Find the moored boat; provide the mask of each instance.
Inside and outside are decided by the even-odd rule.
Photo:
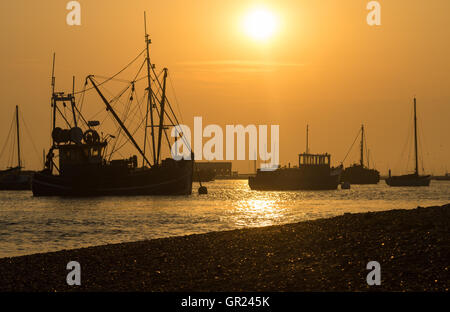
[[[190,159],[184,159],[176,160],[172,158],[162,159],[162,139],[166,139],[170,149],[170,143],[166,130],[170,127],[178,127],[178,121],[166,96],[166,88],[167,68],[163,69],[164,76],[162,83],[154,69],[155,65],[150,63],[149,51],[150,39],[145,30],[146,54],[144,62],[147,70],[146,77],[146,114],[141,123],[145,130],[143,147],[141,147],[118,113],[113,105],[113,100],[108,100],[100,89],[100,85],[91,74],[86,79],[86,83],[91,83],[91,90],[95,90],[120,131],[119,131],[138,153],[142,161],[142,166],[138,166],[138,156],[134,155],[128,158],[116,159],[106,158],[106,150],[108,146],[115,137],[111,135],[104,136],[102,131],[97,130],[101,123],[97,121],[87,121],[78,108],[75,101],[75,92],[69,93],[55,92],[55,79],[53,73],[52,86],[53,90],[51,99],[53,115],[52,145],[46,157],[45,168],[34,175],[32,186],[34,196],[102,196],[109,195],[120,196],[143,195],[191,195],[192,189],[194,158],[192,151]],[[66,103],[70,103],[73,119],[70,121],[62,115],[66,128],[56,127],[56,121],[61,103],[66,107]],[[146,152],[147,128],[150,128],[150,152]],[[129,86],[131,92],[130,103],[133,99],[136,80],[132,80]],[[137,77],[144,65],[140,67]],[[149,159],[149,153],[153,159]],[[58,166],[55,159],[59,161]]]
[[[416,102],[416,98],[414,98],[414,139],[415,171],[413,174],[409,174],[397,176],[391,176],[391,171],[389,168],[389,177],[385,180],[388,185],[393,187],[408,186],[414,187],[417,186],[429,186],[431,178],[431,175],[419,175],[418,158],[418,150],[417,127],[417,123]]]
[[[324,154],[313,154],[309,153],[308,138],[309,129],[307,126],[306,152],[299,155],[298,166],[285,168],[278,168],[272,171],[258,169],[255,177],[249,177],[248,181],[249,185],[252,190],[272,190],[276,191],[295,190],[336,190],[340,181],[340,175],[342,171],[342,166],[335,168],[331,168],[331,155],[326,153]]]
[[[364,129],[364,125],[362,125],[360,131],[361,135],[360,148],[360,160],[359,164],[354,164],[351,166],[344,169],[341,175],[341,181],[346,182],[352,184],[377,184],[380,179],[380,173],[375,169],[369,168],[369,163],[365,167],[364,160],[364,144],[365,140]]]
[[[15,114],[16,132],[17,143],[17,165],[8,169],[0,171],[0,190],[31,190],[31,183],[32,173],[29,171],[23,171],[21,156],[20,134],[19,117],[19,110],[16,104]]]

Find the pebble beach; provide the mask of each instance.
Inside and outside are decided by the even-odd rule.
[[[101,246],[0,259],[0,291],[54,292],[79,291],[149,291],[153,292],[204,291],[227,291],[231,292],[252,291],[284,292],[317,291],[448,291],[450,282],[450,203],[443,206],[351,214],[347,213],[341,216],[291,224],[217,232]],[[78,261],[81,266],[81,286],[69,286],[66,282],[67,271],[66,266],[69,261]],[[368,286],[366,279],[369,270],[365,267],[369,261],[378,261],[381,267],[381,285]]]

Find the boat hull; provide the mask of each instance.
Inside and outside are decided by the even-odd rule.
[[[13,168],[0,172],[0,190],[31,190],[31,181],[32,175],[28,172],[24,172],[19,169]]]
[[[380,175],[378,171],[373,169],[369,169],[359,165],[355,165],[357,166],[352,166],[347,168],[342,172],[341,177],[341,182],[347,182],[351,184],[375,184],[379,183]]]
[[[193,170],[192,161],[183,160],[172,166],[167,168],[163,167],[141,168],[130,170],[126,170],[126,168],[101,168],[87,172],[82,172],[76,176],[64,176],[51,174],[45,171],[38,172],[34,176],[32,184],[33,196],[127,196],[150,195],[190,195],[192,192],[192,176]]]
[[[321,172],[297,169],[291,168],[293,169],[286,169],[276,170],[272,172],[260,172],[254,177],[249,177],[249,186],[252,190],[273,191],[309,190],[336,190],[340,181],[340,172],[334,172],[330,170],[324,170]]]
[[[386,184],[393,187],[412,186],[410,187],[429,186],[430,184],[431,176],[427,175],[428,176],[420,176],[416,175],[412,175],[394,176],[386,178]]]

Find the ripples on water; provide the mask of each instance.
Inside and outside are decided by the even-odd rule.
[[[350,213],[396,209],[411,209],[419,206],[440,205],[450,203],[450,181],[432,181],[430,187],[414,188],[390,188],[382,181],[377,185],[364,186],[352,185],[351,190],[321,191],[274,192],[250,191],[246,180],[220,180],[207,184],[209,195],[195,195],[180,197],[111,197],[89,198],[33,198],[30,191],[24,192],[0,191],[0,257],[12,256],[98,245],[214,231],[288,223],[340,215],[346,212]],[[195,182],[194,190],[199,186]]]

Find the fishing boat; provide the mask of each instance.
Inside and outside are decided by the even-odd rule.
[[[15,117],[17,153],[17,165],[9,168],[5,170],[0,170],[0,190],[31,190],[31,173],[28,171],[23,171],[21,156],[20,134],[19,115],[19,110],[16,104]]]
[[[377,184],[380,179],[380,173],[375,169],[369,169],[369,163],[365,167],[364,160],[364,144],[365,140],[364,127],[362,124],[360,132],[361,136],[360,147],[360,160],[359,164],[354,164],[351,166],[344,169],[341,175],[341,182],[346,182],[352,184]]]
[[[309,152],[309,145],[308,138],[309,128],[307,125],[306,146],[306,152],[298,155],[298,166],[292,167],[278,168],[272,171],[258,169],[254,177],[249,177],[248,181],[249,185],[252,190],[271,190],[276,191],[299,190],[335,190],[339,184],[340,180],[340,175],[342,171],[342,166],[335,168],[331,168],[331,155],[327,153],[323,154],[313,154]]]
[[[52,144],[47,155],[44,169],[34,175],[32,189],[34,196],[102,196],[109,195],[118,196],[141,195],[190,195],[192,191],[194,156],[191,151],[189,159],[162,158],[162,141],[165,137],[170,148],[169,137],[166,132],[169,127],[179,127],[179,122],[166,95],[166,82],[168,71],[165,67],[159,76],[155,70],[155,65],[150,63],[149,50],[150,40],[145,27],[145,49],[139,54],[145,58],[136,77],[144,67],[146,71],[144,82],[146,82],[145,94],[146,109],[145,116],[142,120],[145,132],[143,148],[137,141],[116,110],[113,104],[113,99],[108,100],[93,75],[86,77],[86,83],[91,85],[90,89],[97,93],[107,112],[118,127],[119,132],[139,154],[143,164],[138,166],[138,156],[134,155],[128,158],[114,159],[106,158],[106,149],[116,137],[112,135],[103,135],[103,131],[97,130],[101,123],[96,120],[86,120],[76,104],[74,87],[72,93],[55,92],[55,79],[54,74],[55,62],[53,57],[52,92],[51,102],[53,113],[52,124]],[[60,108],[62,103],[65,108],[68,102],[71,109],[72,119],[64,118]],[[132,102],[137,80],[133,79],[129,84],[130,96]],[[57,116],[63,117],[65,128],[56,127]],[[150,152],[146,151],[147,129],[150,129]],[[159,79],[163,73],[162,81]],[[56,159],[60,160],[58,165]]]
[[[431,175],[419,175],[418,158],[418,148],[417,127],[417,123],[416,102],[416,98],[414,98],[414,144],[415,166],[415,172],[411,174],[396,176],[391,176],[391,171],[389,168],[389,177],[385,180],[388,185],[393,187],[404,186],[429,186],[431,178]]]

